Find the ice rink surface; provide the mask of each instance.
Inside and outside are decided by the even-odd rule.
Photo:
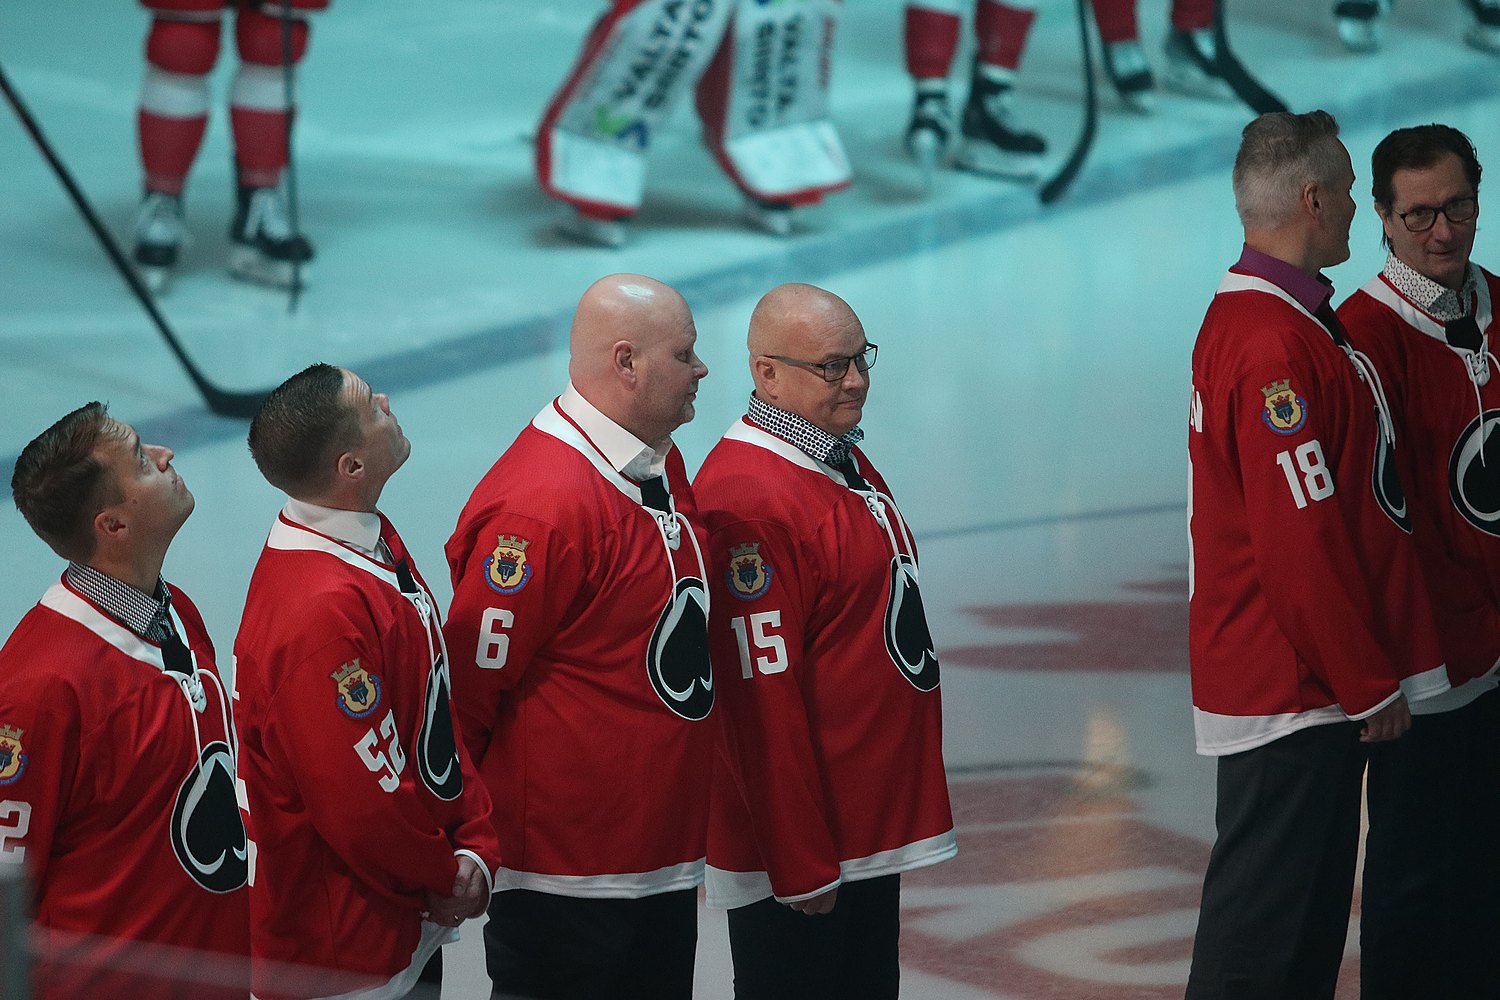
[[[899,147],[911,97],[901,66],[899,2],[854,2],[844,12],[835,60],[834,109],[856,170],[856,186],[806,213],[791,239],[757,235],[738,224],[738,197],[701,146],[688,100],[654,148],[646,204],[624,249],[579,249],[549,232],[554,209],[532,181],[530,133],[600,5],[552,0],[341,0],[315,24],[296,135],[304,225],[320,254],[296,315],[279,294],[229,281],[222,269],[231,196],[226,114],[217,109],[186,200],[194,242],[164,310],[201,368],[229,389],[268,387],[315,359],[351,366],[387,393],[415,451],[382,503],[444,598],[441,548],[474,481],[565,380],[567,320],[582,288],[608,271],[641,271],[678,286],[693,305],[710,376],[678,441],[692,469],[745,404],[745,322],[758,295],[783,280],[814,281],[848,299],[881,349],[866,416],[867,450],[892,483],[922,546],[925,599],[945,667],[946,749],[962,848],[958,860],[905,878],[904,995],[915,1000],[1164,1000],[1181,995],[1212,828],[1213,764],[1193,754],[1186,653],[1185,420],[1191,342],[1214,287],[1241,247],[1228,176],[1245,109],[1161,94],[1153,117],[1130,114],[1103,82],[1098,144],[1072,193],[1044,210],[1030,188],[949,172],[927,194]],[[22,445],[64,411],[98,397],[151,441],[169,445],[198,503],[165,570],[196,599],[226,662],[250,571],[280,500],[252,467],[241,423],[208,414],[13,118],[0,112],[0,449],[7,476]],[[1240,57],[1296,110],[1324,107],[1339,116],[1358,174],[1352,260],[1330,272],[1342,299],[1380,267],[1379,222],[1369,206],[1368,153],[1390,128],[1441,120],[1467,130],[1493,170],[1500,161],[1500,63],[1461,44],[1467,16],[1457,0],[1399,4],[1382,53],[1354,57],[1339,48],[1326,3],[1238,0],[1230,26]],[[147,15],[127,0],[59,0],[0,8],[0,60],[115,233],[127,240],[140,190],[133,125]],[[1020,118],[1047,134],[1057,163],[1076,135],[1081,91],[1073,4],[1044,0],[1020,81]],[[7,632],[62,569],[8,503],[0,509],[0,623]],[[723,917],[704,910],[698,962],[701,998],[731,996]],[[485,995],[477,923],[448,957],[447,997]],[[1147,53],[1158,62],[1167,17],[1163,0],[1146,0],[1140,16]],[[1357,918],[1340,997],[1357,996]],[[1500,265],[1500,250],[1481,220],[1475,259]]]

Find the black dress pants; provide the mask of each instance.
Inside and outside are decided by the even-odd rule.
[[[1217,837],[1207,870],[1186,998],[1190,1000],[1332,1000],[1347,934],[1358,846],[1362,779],[1367,747],[1358,740],[1361,724],[1342,722],[1300,730],[1249,751],[1218,758]]]
[[[1362,896],[1361,945],[1361,1000],[1406,1000],[1413,997],[1456,998],[1500,996],[1500,692],[1491,691],[1463,708],[1437,714],[1413,716],[1412,728],[1399,740],[1371,747],[1367,783],[1369,821]]]
[[[691,1000],[697,935],[697,892],[689,889],[632,899],[601,899],[568,897],[512,888],[494,895],[485,929],[486,962],[496,1000],[523,998],[542,1000]]]
[[[840,884],[833,912],[822,915],[804,915],[771,898],[728,911],[735,1000],[894,1000],[899,994],[900,875],[890,875]]]

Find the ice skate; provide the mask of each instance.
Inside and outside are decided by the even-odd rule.
[[[1188,96],[1216,100],[1235,100],[1234,91],[1220,74],[1217,65],[1217,48],[1213,31],[1208,28],[1190,32],[1171,30],[1164,47],[1166,59],[1163,80],[1166,87]]]
[[[566,205],[553,225],[558,233],[577,243],[608,249],[617,249],[626,243],[629,231],[629,218],[606,219],[586,214],[574,205]]]
[[[308,263],[314,258],[314,249],[306,238],[292,232],[285,205],[279,191],[274,188],[241,187],[237,191],[237,208],[230,230],[229,272],[236,278],[274,287],[289,288],[295,283],[305,283]]]
[[[1389,0],[1338,0],[1333,9],[1340,40],[1349,52],[1364,53],[1377,50],[1383,42],[1384,23],[1389,7]]]
[[[1040,172],[1041,159],[1046,151],[1045,141],[1039,134],[1018,129],[1012,125],[1012,72],[994,67],[979,67],[974,74],[972,88],[961,120],[962,141],[956,159],[956,165],[963,169],[992,176],[1024,181],[1034,180]]]
[[[1130,39],[1118,42],[1103,45],[1104,65],[1108,76],[1114,88],[1127,108],[1141,114],[1150,114],[1154,106],[1155,79],[1138,40]]]
[[[751,228],[769,235],[780,237],[790,236],[793,230],[793,220],[794,208],[790,203],[777,201],[768,201],[746,196],[742,216],[745,223]]]
[[[924,186],[930,189],[935,172],[947,159],[956,129],[955,122],[947,100],[946,81],[933,81],[919,80],[916,84],[916,94],[911,119],[905,135],[905,148],[922,171]]]
[[[135,232],[136,241],[133,256],[138,271],[144,283],[155,294],[161,295],[168,291],[186,236],[180,196],[158,192],[147,192],[140,207]]]

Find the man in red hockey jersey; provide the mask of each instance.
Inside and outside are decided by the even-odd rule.
[[[1194,344],[1189,422],[1191,560],[1189,626],[1195,731],[1199,753],[1218,758],[1217,838],[1206,873],[1187,998],[1332,998],[1344,949],[1359,835],[1361,784],[1368,745],[1398,738],[1410,725],[1408,703],[1448,689],[1410,534],[1410,517],[1393,453],[1396,441],[1379,370],[1347,338],[1329,303],[1332,287],[1320,270],[1347,259],[1354,173],[1331,115],[1265,114],[1246,127],[1233,172],[1236,206],[1245,230],[1245,250],[1219,287]]]
[[[1500,413],[1500,386],[1491,345],[1500,280],[1469,260],[1476,234],[1481,170],[1473,145],[1463,133],[1444,124],[1395,130],[1376,147],[1372,160],[1374,201],[1390,251],[1382,271],[1338,309],[1354,345],[1368,353],[1384,376],[1399,441],[1403,481],[1408,484],[1417,546],[1452,687],[1446,695],[1413,705],[1412,729],[1402,741],[1372,749],[1368,777],[1369,828],[1362,893],[1361,988],[1365,1000],[1418,996],[1483,996],[1499,981],[1500,896],[1500,796],[1500,694],[1495,693],[1500,650],[1500,456],[1487,442]]]
[[[441,945],[456,938],[455,926],[485,910],[499,861],[487,793],[456,741],[447,659],[437,605],[395,529],[377,507],[386,482],[406,461],[411,448],[385,397],[346,369],[317,364],[292,377],[269,396],[250,425],[249,448],[266,479],[290,497],[271,530],[252,578],[235,647],[241,747],[240,771],[247,797],[247,827],[257,855],[251,881],[253,987],[259,1000],[333,996],[380,1000],[408,995]]]
[[[292,97],[286,92],[284,61],[299,62],[306,51],[310,30],[307,16],[328,6],[329,0],[287,0],[285,12],[281,0],[139,0],[153,18],[146,41],[146,70],[141,90],[137,120],[145,190],[135,233],[134,260],[153,289],[164,290],[186,242],[182,197],[208,123],[210,107],[209,77],[221,48],[221,23],[227,10],[233,12],[234,38],[239,60],[229,97],[236,177],[236,208],[230,227],[230,272],[239,278],[282,286],[290,285],[295,270],[313,257],[312,245],[292,229],[279,186],[288,158],[288,118],[293,114]]]
[[[186,596],[160,576],[167,550],[195,503],[174,466],[170,448],[149,444],[95,401],[65,416],[25,447],[15,467],[11,491],[30,527],[69,565],[0,649],[0,863],[21,865],[32,886],[40,955],[34,985],[38,1000],[89,997],[243,998],[248,987],[247,843],[235,798],[235,746],[230,705],[201,617]],[[193,968],[183,966],[185,948],[201,954]]]
[[[909,530],[887,487],[856,443],[876,352],[851,308],[830,291],[792,283],[766,293],[751,316],[749,342],[754,390],[747,415],[734,423],[705,461],[694,482],[710,537],[714,606],[710,630],[725,736],[716,764],[707,874],[709,904],[728,908],[737,1000],[876,1000],[898,996],[900,873],[944,861],[957,852],[942,757],[939,667],[918,587],[917,555]]]
[[[580,300],[570,334],[569,386],[543,408],[476,486],[446,547],[455,592],[446,629],[463,737],[493,797],[504,862],[485,932],[488,969],[498,995],[509,997],[595,997],[688,1000],[692,993],[698,886],[703,876],[713,731],[709,718],[714,698],[706,635],[708,601],[701,529],[673,430],[692,418],[698,382],[708,373],[695,351],[696,331],[688,305],[674,289],[642,275],[618,274],[595,281]]]

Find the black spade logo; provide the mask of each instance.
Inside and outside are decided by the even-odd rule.
[[[1458,512],[1473,526],[1490,535],[1500,537],[1500,439],[1493,433],[1500,421],[1500,410],[1489,410],[1469,423],[1457,440],[1450,457],[1448,481],[1451,500]]]
[[[692,576],[679,581],[670,600],[659,617],[648,644],[647,669],[653,688],[666,706],[684,719],[698,721],[707,717],[712,709],[714,697],[707,636],[707,594],[704,582]]]
[[[916,578],[915,565],[910,556],[899,554],[892,559],[890,595],[884,621],[884,635],[888,653],[905,678],[917,689],[925,692],[935,690],[940,682],[939,665]]]
[[[1405,494],[1396,466],[1394,449],[1384,434],[1378,434],[1372,477],[1372,489],[1379,505],[1391,520],[1406,533],[1410,534],[1412,529]]]
[[[203,748],[198,761],[180,786],[170,823],[173,850],[189,876],[202,887],[214,893],[228,893],[246,885],[248,875],[247,840],[235,794],[233,762],[228,744],[216,740]]]
[[[424,784],[440,799],[447,801],[455,799],[462,793],[463,783],[450,711],[449,671],[443,658],[439,655],[429,674],[423,720],[418,737],[417,752],[418,770]]]

